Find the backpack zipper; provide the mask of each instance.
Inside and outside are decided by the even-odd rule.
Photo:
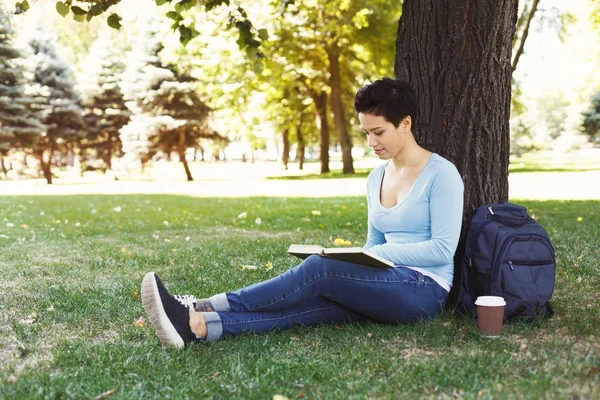
[[[499,277],[499,266],[501,262],[504,252],[509,243],[516,237],[521,236],[536,236],[542,238],[547,247],[550,249],[553,256],[555,259],[555,254],[552,245],[548,246],[550,242],[545,236],[538,234],[528,234],[518,233],[516,234],[512,234],[507,237],[502,246],[499,252],[495,262],[492,268],[492,281],[497,281]]]
[[[477,239],[481,232],[485,227],[488,224],[492,222],[492,220],[487,219],[486,221],[482,222],[482,223],[478,228],[473,237],[470,255],[469,254],[468,260],[470,269],[473,270],[473,261],[475,249],[476,247]],[[512,207],[500,206],[495,208],[497,209],[512,209]],[[491,215],[495,215],[491,206],[487,207],[487,208]]]

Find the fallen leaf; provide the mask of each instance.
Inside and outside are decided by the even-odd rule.
[[[334,245],[339,246],[347,245],[351,245],[352,243],[349,241],[339,237],[334,239]]]
[[[132,300],[136,301],[137,299],[138,301],[139,296],[137,291],[134,290],[132,293]]]
[[[273,262],[269,261],[265,264],[265,271],[270,271],[273,267],[272,263]]]
[[[27,317],[27,318],[19,320],[22,325],[30,325],[34,323],[35,322],[35,318],[33,318],[30,316]]]
[[[98,400],[109,397],[110,396],[114,393],[115,393],[117,389],[112,389],[107,391],[106,391],[100,394],[94,398],[94,400]]]
[[[580,257],[579,255],[577,259],[579,260],[582,260],[583,257],[580,255]]]
[[[140,328],[145,326],[145,318],[142,316],[141,316],[135,321],[134,321],[133,325]]]

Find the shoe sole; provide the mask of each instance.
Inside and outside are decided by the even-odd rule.
[[[184,341],[176,330],[166,314],[161,300],[156,281],[154,272],[148,272],[142,280],[141,294],[143,306],[151,322],[155,328],[157,336],[162,344],[166,346],[180,349],[184,347]]]

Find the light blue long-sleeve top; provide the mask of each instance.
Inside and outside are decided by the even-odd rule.
[[[454,270],[453,259],[460,236],[463,210],[463,182],[455,166],[443,157],[434,153],[420,173],[403,201],[388,209],[381,204],[380,197],[381,187],[386,167],[389,161],[373,169],[367,179],[368,223],[368,232],[365,247],[375,254],[392,262],[397,266],[409,267],[431,277],[447,291],[451,288]]]

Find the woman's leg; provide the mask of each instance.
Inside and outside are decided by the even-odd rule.
[[[317,297],[306,301],[294,307],[275,311],[248,311],[236,312],[232,311],[220,312],[202,312],[207,334],[206,340],[211,341],[216,340],[223,336],[234,335],[246,332],[266,332],[274,330],[288,329],[297,325],[309,326],[324,323],[343,323],[354,322],[366,319],[365,317],[322,297]]]
[[[310,324],[322,322],[335,322],[365,317],[388,323],[409,322],[434,316],[441,312],[447,298],[447,292],[431,279],[418,272],[405,268],[378,269],[312,255],[298,266],[275,278],[227,294],[223,293],[210,298],[211,305],[215,312],[204,312],[201,316],[201,326],[207,329],[207,337],[211,340],[216,340],[223,334],[233,334],[249,330],[259,332],[292,326],[296,324]],[[198,313],[192,312],[169,294],[154,274],[150,273],[144,279],[142,290],[142,300],[159,337],[164,344],[180,347],[197,337],[198,330],[190,330],[190,316],[197,317]]]
[[[246,287],[234,292],[217,294],[209,299],[215,312],[267,312],[294,309],[308,301],[323,298],[357,313],[382,322],[408,322],[439,314],[447,298],[447,292],[430,278],[407,268],[378,269],[318,256],[311,256],[295,267],[275,278]]]

